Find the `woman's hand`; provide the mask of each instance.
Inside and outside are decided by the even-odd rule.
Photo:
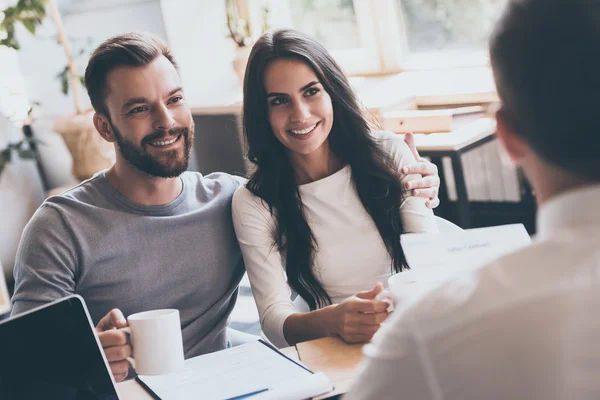
[[[380,282],[371,291],[360,292],[355,295],[348,298],[339,304],[335,306],[332,310],[333,315],[331,320],[332,326],[332,334],[340,336],[346,343],[362,343],[370,340],[379,328],[381,323],[387,318],[389,302],[385,301],[375,300],[375,297],[383,290],[383,286]]]
[[[421,157],[416,148],[414,141],[414,135],[411,133],[406,133],[404,139],[406,143],[411,150],[417,161],[414,165],[402,167],[402,172],[406,175],[415,174],[419,174],[423,177],[420,179],[412,180],[405,183],[405,190],[411,190],[413,196],[428,198],[426,205],[429,208],[436,208],[440,203],[438,196],[440,183],[440,179],[438,175],[438,169],[436,165]]]

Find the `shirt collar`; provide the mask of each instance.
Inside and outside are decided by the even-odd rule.
[[[540,207],[537,217],[537,231],[538,235],[543,237],[548,236],[556,232],[569,227],[575,228],[592,227],[600,227],[600,184],[596,184],[588,187],[569,191],[554,197],[547,201]]]

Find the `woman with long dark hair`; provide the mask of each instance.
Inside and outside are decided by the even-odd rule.
[[[323,46],[313,39],[291,29],[265,33],[252,48],[244,82],[244,129],[248,147],[248,158],[256,166],[247,184],[236,192],[233,201],[233,220],[265,334],[278,347],[326,336],[339,336],[348,342],[369,341],[387,315],[388,303],[376,298],[388,276],[407,267],[400,241],[401,233],[437,231],[433,213],[426,205],[426,199],[406,195],[402,184],[413,177],[402,174],[403,167],[417,162],[403,139],[393,133],[377,131],[368,121],[343,72]],[[306,301],[311,311],[299,312],[292,304],[290,286]]]

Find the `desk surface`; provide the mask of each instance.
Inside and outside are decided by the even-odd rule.
[[[317,340],[301,343],[295,346],[282,349],[280,351],[292,358],[298,359],[314,372],[323,372],[330,378],[334,385],[334,391],[318,397],[314,400],[324,399],[330,396],[347,392],[352,380],[354,370],[362,358],[362,345],[348,345],[338,338],[324,338]],[[152,400],[152,397],[134,380],[119,383],[117,386],[120,398],[127,400]]]
[[[351,345],[347,344],[337,337],[330,337],[297,344],[296,348],[301,362],[314,372],[324,372],[330,379],[334,386],[334,391],[319,397],[315,399],[323,399],[333,395],[346,393],[351,385],[355,369],[363,358],[362,345]]]
[[[496,129],[496,123],[494,119],[488,118],[481,118],[464,125],[451,132],[442,133],[420,134],[415,134],[415,145],[419,151],[437,152],[456,151],[460,150],[470,145],[488,137],[494,134]]]

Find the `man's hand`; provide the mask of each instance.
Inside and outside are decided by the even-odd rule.
[[[429,208],[436,208],[440,203],[438,196],[440,183],[440,179],[438,175],[438,169],[436,165],[421,157],[416,148],[414,141],[414,135],[410,132],[405,135],[404,140],[412,152],[418,164],[403,167],[402,172],[406,175],[415,174],[419,174],[423,177],[420,179],[412,180],[405,183],[405,190],[411,190],[413,196],[428,198],[426,205]]]
[[[125,379],[127,376],[130,364],[126,358],[131,356],[132,352],[132,347],[128,343],[127,334],[119,329],[129,326],[122,312],[118,309],[113,309],[105,316],[100,320],[96,328],[97,333],[112,371],[115,381],[119,382]]]

